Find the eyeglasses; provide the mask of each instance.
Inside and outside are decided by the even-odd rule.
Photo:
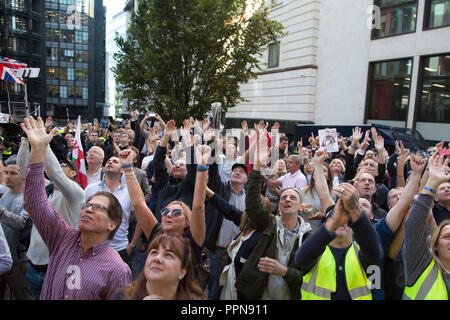
[[[184,212],[180,209],[177,209],[171,210],[167,208],[165,208],[160,211],[161,217],[165,217],[169,215],[169,212],[172,217],[176,217],[182,214]]]
[[[91,208],[92,206],[92,210],[97,212],[102,211],[108,212],[107,208],[102,205],[98,204],[95,204],[87,202],[86,203],[82,203],[80,206],[81,210],[86,210],[84,209]]]

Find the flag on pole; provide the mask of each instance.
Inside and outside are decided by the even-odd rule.
[[[22,84],[24,84],[24,81],[20,78],[22,77],[17,76],[16,71],[20,69],[28,67],[27,66],[27,64],[21,62],[16,60],[1,56],[0,57],[0,72],[1,80],[4,80]]]
[[[13,82],[21,84],[24,84],[24,82],[21,78],[17,77],[16,73],[15,73],[14,69],[9,68],[1,64],[0,65],[0,72],[1,80],[4,80]]]
[[[76,166],[78,170],[77,181],[84,190],[87,185],[87,174],[86,170],[85,159],[82,145],[81,140],[81,116],[79,116],[77,120],[77,125],[75,135],[75,142],[73,147],[72,156],[72,161],[74,161]]]
[[[20,62],[16,60],[5,57],[0,56],[0,64],[8,68],[15,70],[22,68],[26,68],[27,66],[27,64]]]

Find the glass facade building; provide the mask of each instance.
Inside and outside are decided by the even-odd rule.
[[[45,37],[46,89],[47,93],[46,100],[46,115],[58,119],[76,119],[79,114],[82,119],[91,121],[94,117],[99,118],[103,117],[104,94],[105,38],[105,10],[102,0],[45,0]]]
[[[62,123],[68,119],[75,120],[80,114],[82,119],[91,121],[93,117],[101,118],[103,114],[105,83],[105,10],[102,0],[2,0],[0,24],[2,28],[0,47],[2,55],[27,63],[29,67],[41,68],[39,78],[35,79],[27,79],[28,97],[31,112],[36,111],[36,106],[40,107],[38,114],[42,117],[52,116],[55,121]],[[13,111],[20,117],[24,115],[23,104],[24,99],[23,86],[17,85],[8,85],[11,101],[19,105],[22,103],[22,110],[15,107]],[[4,100],[5,84],[3,80],[0,101]],[[5,111],[3,101],[1,110]]]

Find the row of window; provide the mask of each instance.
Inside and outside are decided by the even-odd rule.
[[[80,12],[79,14],[75,15],[73,10],[64,11],[60,11],[56,10],[46,9],[45,14],[45,21],[49,23],[62,24],[60,25],[72,24],[76,24],[77,29],[82,26],[88,26],[89,20],[89,16],[84,13]]]
[[[383,37],[402,34],[416,31],[417,14],[418,6],[418,0],[375,0],[373,5],[377,5],[380,9],[380,15],[379,19],[380,27],[379,29],[375,28],[372,34],[373,39],[383,38]],[[450,25],[450,0],[425,0],[425,9],[423,23],[423,30],[426,30]]]
[[[87,50],[77,50],[61,48],[53,48],[47,47],[47,60],[54,61],[74,62],[81,63],[88,63],[89,59],[88,52]]]
[[[65,80],[88,81],[88,70],[86,69],[78,69],[62,67],[47,67],[46,69],[46,73],[47,79],[52,80],[58,80],[56,79]]]
[[[413,63],[413,58],[406,58],[404,59],[371,63],[369,69],[369,82],[367,100],[368,107],[367,114],[367,119],[382,120],[407,121],[408,107],[410,103],[410,94]],[[417,121],[424,122],[431,122],[450,123],[450,53],[442,55],[430,56],[421,57],[418,78],[416,106],[417,117]]]
[[[84,99],[88,99],[88,88],[86,87],[64,86],[48,85],[47,86],[47,97],[56,98],[69,98]]]
[[[46,28],[46,40],[49,41],[68,43],[87,44],[88,44],[89,36],[88,32],[71,30],[66,30],[62,29]]]

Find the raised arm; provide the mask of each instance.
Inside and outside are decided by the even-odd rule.
[[[208,177],[208,170],[207,166],[208,160],[211,154],[211,149],[206,145],[199,145],[196,149],[196,158],[198,165],[196,179],[195,184],[193,201],[192,208],[192,219],[190,229],[192,236],[197,245],[201,247],[205,239],[206,232],[205,221],[205,204],[206,188]]]
[[[149,237],[154,228],[157,224],[157,219],[147,205],[145,199],[142,189],[135,175],[133,168],[133,159],[134,155],[131,149],[127,149],[119,152],[119,158],[121,162],[125,174],[127,185],[128,190],[132,204],[134,208],[136,218],[141,227],[142,230],[147,238]]]
[[[409,210],[415,194],[419,185],[421,174],[425,164],[425,161],[421,158],[413,155],[410,162],[411,164],[412,172],[408,180],[408,182],[399,200],[395,206],[390,209],[386,217],[386,222],[388,226],[394,233],[399,230],[399,233],[395,236],[403,239],[404,233],[404,229],[399,229],[402,223]],[[401,248],[401,241],[400,243],[400,247],[397,247],[396,253],[392,252],[395,258]]]
[[[42,119],[39,116],[37,121],[31,117],[26,117],[21,125],[22,129],[25,133],[31,146],[31,150],[29,158],[28,170],[25,176],[24,197],[24,208],[29,214],[32,220],[50,251],[56,246],[61,239],[67,235],[71,228],[59,215],[49,203],[45,191],[44,164],[46,149],[52,138],[56,127],[51,130],[49,134],[46,133]]]
[[[325,158],[327,154],[325,149],[321,149],[316,151],[313,159],[314,163],[314,172],[313,172],[315,183],[315,187],[319,196],[320,201],[321,205],[321,212],[325,213],[327,209],[331,206],[335,204],[333,200],[330,195],[328,187],[324,173],[322,169]]]
[[[427,240],[428,236],[427,219],[435,194],[432,190],[437,190],[440,184],[447,181],[450,177],[450,172],[448,172],[448,164],[449,160],[444,161],[444,157],[436,153],[430,159],[428,164],[429,170],[429,177],[425,187],[413,203],[412,208],[405,225],[404,257],[405,261],[405,267],[406,285],[410,286],[415,283],[418,278],[426,268],[432,259]]]

